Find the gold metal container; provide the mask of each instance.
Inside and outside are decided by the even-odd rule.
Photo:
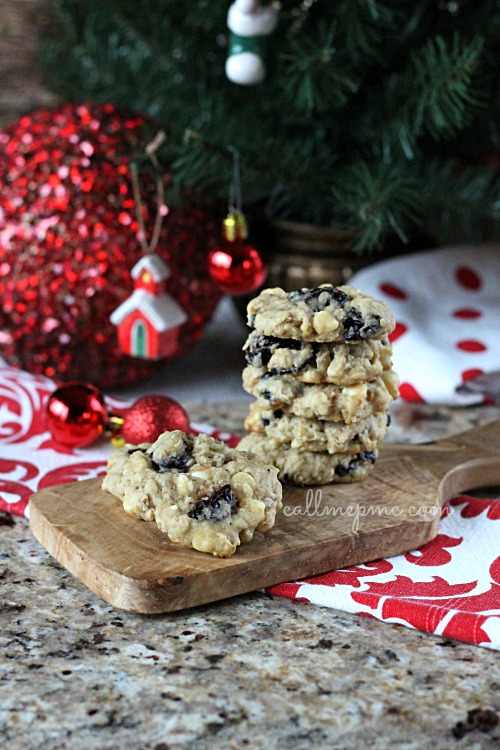
[[[373,256],[368,258],[354,254],[352,248],[356,240],[356,233],[331,228],[280,220],[275,220],[269,224],[267,235],[262,244],[263,256],[268,268],[266,286],[270,287],[279,286],[288,291],[303,287],[315,287],[323,283],[342,284],[347,282],[354,272],[373,260]]]

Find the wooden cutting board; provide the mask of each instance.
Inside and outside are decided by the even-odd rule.
[[[431,540],[437,533],[441,504],[454,494],[476,487],[500,484],[500,420],[489,425],[435,443],[415,446],[385,446],[371,476],[361,483],[313,488],[285,486],[282,510],[273,529],[267,535],[257,534],[251,543],[241,545],[232,558],[224,559],[173,545],[154,523],[131,518],[123,511],[120,501],[100,489],[101,479],[92,479],[43,490],[32,496],[30,503],[30,525],[35,537],[57,560],[90,589],[115,607],[139,613],[163,613],[200,605],[282,582],[301,579],[333,570],[412,550]]]

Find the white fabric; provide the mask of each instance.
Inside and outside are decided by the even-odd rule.
[[[422,252],[377,263],[355,274],[348,282],[354,286],[389,304],[395,315],[398,324],[392,337],[394,352],[394,368],[401,379],[401,395],[404,399],[449,405],[466,405],[482,402],[483,396],[456,393],[456,388],[478,374],[500,370],[500,244],[475,246],[457,246]]]

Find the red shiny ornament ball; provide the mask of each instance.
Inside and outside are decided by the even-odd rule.
[[[208,259],[208,272],[211,278],[223,292],[234,296],[247,294],[259,288],[265,280],[267,272],[259,252],[251,245],[242,240],[237,240],[233,242],[226,242],[225,245],[212,250]]]
[[[111,105],[66,105],[53,109],[43,109],[24,116],[0,132],[0,354],[9,364],[62,381],[89,381],[103,389],[128,386],[156,373],[167,363],[182,355],[200,337],[222,294],[206,273],[207,255],[220,235],[220,217],[192,205],[166,211],[156,252],[169,266],[171,273],[166,288],[189,316],[180,329],[177,350],[167,358],[159,361],[127,356],[120,350],[116,328],[109,319],[112,312],[132,294],[134,285],[129,272],[143,254],[138,238],[138,226],[130,170],[132,155],[141,153],[159,130],[136,115],[121,114]],[[139,176],[146,240],[150,240],[157,212],[156,182],[146,171]]]
[[[108,415],[102,394],[98,389],[88,384],[75,382],[61,386],[50,396],[47,405],[47,426],[53,438],[62,444],[73,447],[82,447],[90,444],[97,440],[103,433],[108,423]]]
[[[153,443],[164,431],[179,430],[185,432],[189,430],[189,418],[186,412],[180,404],[171,398],[161,395],[150,395],[141,398],[126,412],[121,431],[122,436],[126,442],[136,445],[143,442]]]

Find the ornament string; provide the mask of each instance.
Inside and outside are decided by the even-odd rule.
[[[232,212],[236,211],[241,213],[242,209],[242,193],[241,176],[240,155],[236,148],[229,144],[228,151],[231,153],[233,162],[233,174],[229,194],[229,211]]]
[[[163,218],[166,212],[164,182],[156,152],[165,140],[166,136],[164,131],[159,131],[150,143],[146,145],[145,151],[155,169],[156,175],[156,201],[157,207],[153,231],[149,244],[146,239],[146,233],[142,209],[142,198],[140,189],[138,169],[136,164],[130,164],[132,191],[134,199],[137,222],[139,227],[138,238],[142,249],[145,254],[153,253],[159,241]]]

